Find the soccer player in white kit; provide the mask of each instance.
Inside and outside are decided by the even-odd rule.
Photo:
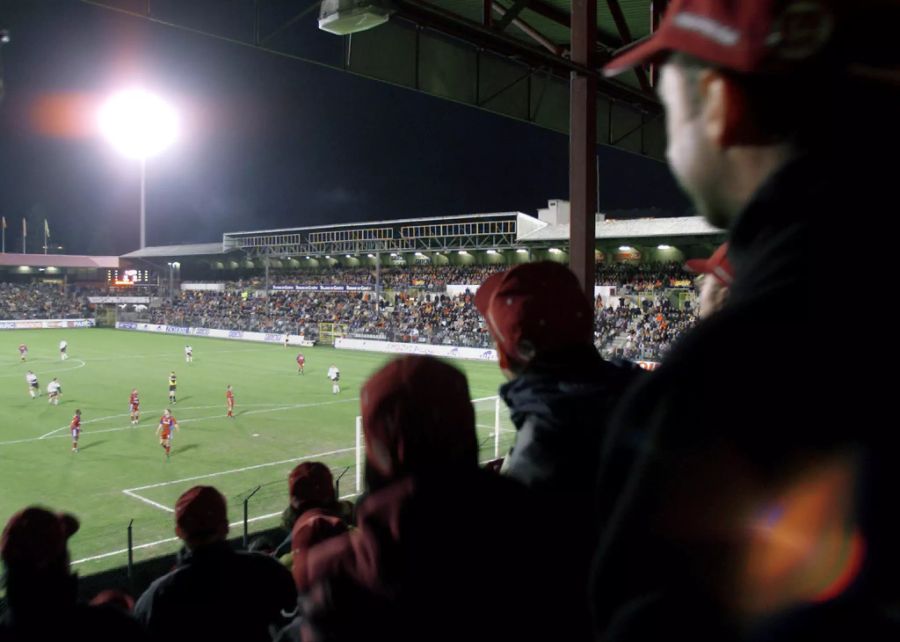
[[[64,361],[64,360],[68,359],[67,348],[68,345],[66,340],[60,340],[59,345],[60,359]]]
[[[340,372],[338,368],[333,364],[329,368],[327,375],[332,382],[332,391],[334,395],[340,392],[339,380],[340,378]]]

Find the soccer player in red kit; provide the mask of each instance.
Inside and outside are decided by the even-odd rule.
[[[137,389],[133,389],[130,395],[129,405],[130,407],[130,414],[131,424],[134,425],[138,424],[140,418],[139,403],[139,395]]]
[[[305,358],[302,353],[298,353],[296,359],[298,366],[298,374],[304,374],[304,368]]]
[[[28,350],[27,345],[23,343],[19,345],[18,349],[20,354],[21,361],[26,361]]]
[[[177,421],[171,413],[169,409],[166,409],[160,420],[157,433],[160,439],[160,445],[164,448],[166,455],[166,460],[168,461],[171,450],[173,434],[179,427]]]
[[[234,418],[233,409],[234,411],[234,396],[232,388],[229,384],[226,389],[226,398],[227,416],[233,418]]]
[[[70,424],[70,429],[73,443],[72,448],[73,453],[78,453],[78,441],[81,430],[81,413],[80,409],[76,409]]]

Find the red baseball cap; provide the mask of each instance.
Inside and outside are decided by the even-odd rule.
[[[176,534],[186,541],[210,536],[221,530],[228,531],[228,524],[225,498],[218,490],[210,486],[195,486],[184,493],[178,498],[175,508]]]
[[[323,504],[337,502],[331,470],[324,464],[319,462],[303,462],[296,466],[289,475],[289,492],[292,502],[295,500],[300,504],[307,502],[314,502]]]
[[[527,363],[537,354],[575,345],[591,344],[593,337],[593,308],[574,274],[566,267],[556,262],[536,262],[522,264],[488,278],[476,292],[475,305],[486,321],[489,330],[505,357],[519,363]]]
[[[292,544],[292,574],[299,591],[308,591],[310,582],[307,563],[309,550],[314,546],[324,541],[348,532],[348,528],[345,522],[338,517],[324,512],[319,509],[313,509],[306,512],[296,520],[291,532]]]
[[[444,467],[477,466],[477,444],[474,412],[465,375],[455,368],[432,357],[413,355],[399,358],[389,363],[370,378],[361,390],[361,411],[368,465],[389,480],[404,474],[415,474]]]
[[[0,556],[7,567],[27,568],[35,570],[45,570],[64,559],[67,563],[67,540],[79,530],[79,522],[73,515],[65,513],[54,513],[44,508],[32,506],[16,513],[9,519],[0,537]]]
[[[749,0],[741,2],[730,0],[672,0],[656,32],[604,65],[604,75],[612,76],[642,64],[658,61],[671,52],[684,53],[716,66],[744,73],[787,71],[816,58],[832,40],[836,24],[834,0]]]
[[[719,246],[708,259],[692,259],[687,261],[684,266],[686,270],[699,274],[709,274],[713,276],[722,284],[730,287],[734,279],[734,271],[727,257],[728,243],[726,242]]]

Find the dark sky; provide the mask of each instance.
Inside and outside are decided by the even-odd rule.
[[[568,198],[567,137],[535,126],[357,76],[179,30],[71,0],[0,0],[0,26],[10,29],[13,41],[2,49],[6,95],[0,110],[0,213],[7,217],[7,250],[21,250],[21,217],[29,218],[29,251],[39,252],[41,221],[48,218],[53,242],[64,244],[66,253],[121,254],[138,247],[139,170],[137,163],[121,157],[88,129],[59,116],[77,106],[87,118],[93,105],[115,88],[139,82],[169,97],[183,113],[184,133],[179,143],[147,164],[148,245],[216,241],[227,231],[513,210],[533,213],[551,198]],[[679,213],[686,207],[664,165],[631,154],[602,148],[601,210],[659,207]],[[339,38],[316,31],[314,14],[295,28],[309,30],[309,45],[340,52]]]

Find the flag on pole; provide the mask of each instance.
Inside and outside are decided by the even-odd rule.
[[[44,221],[44,234],[46,238],[50,238],[50,232],[48,222],[46,218]]]
[[[27,236],[27,223],[25,218],[23,216],[22,223],[22,230],[23,236]]]
[[[4,215],[2,218],[2,228],[4,231],[7,227],[7,223]]]

